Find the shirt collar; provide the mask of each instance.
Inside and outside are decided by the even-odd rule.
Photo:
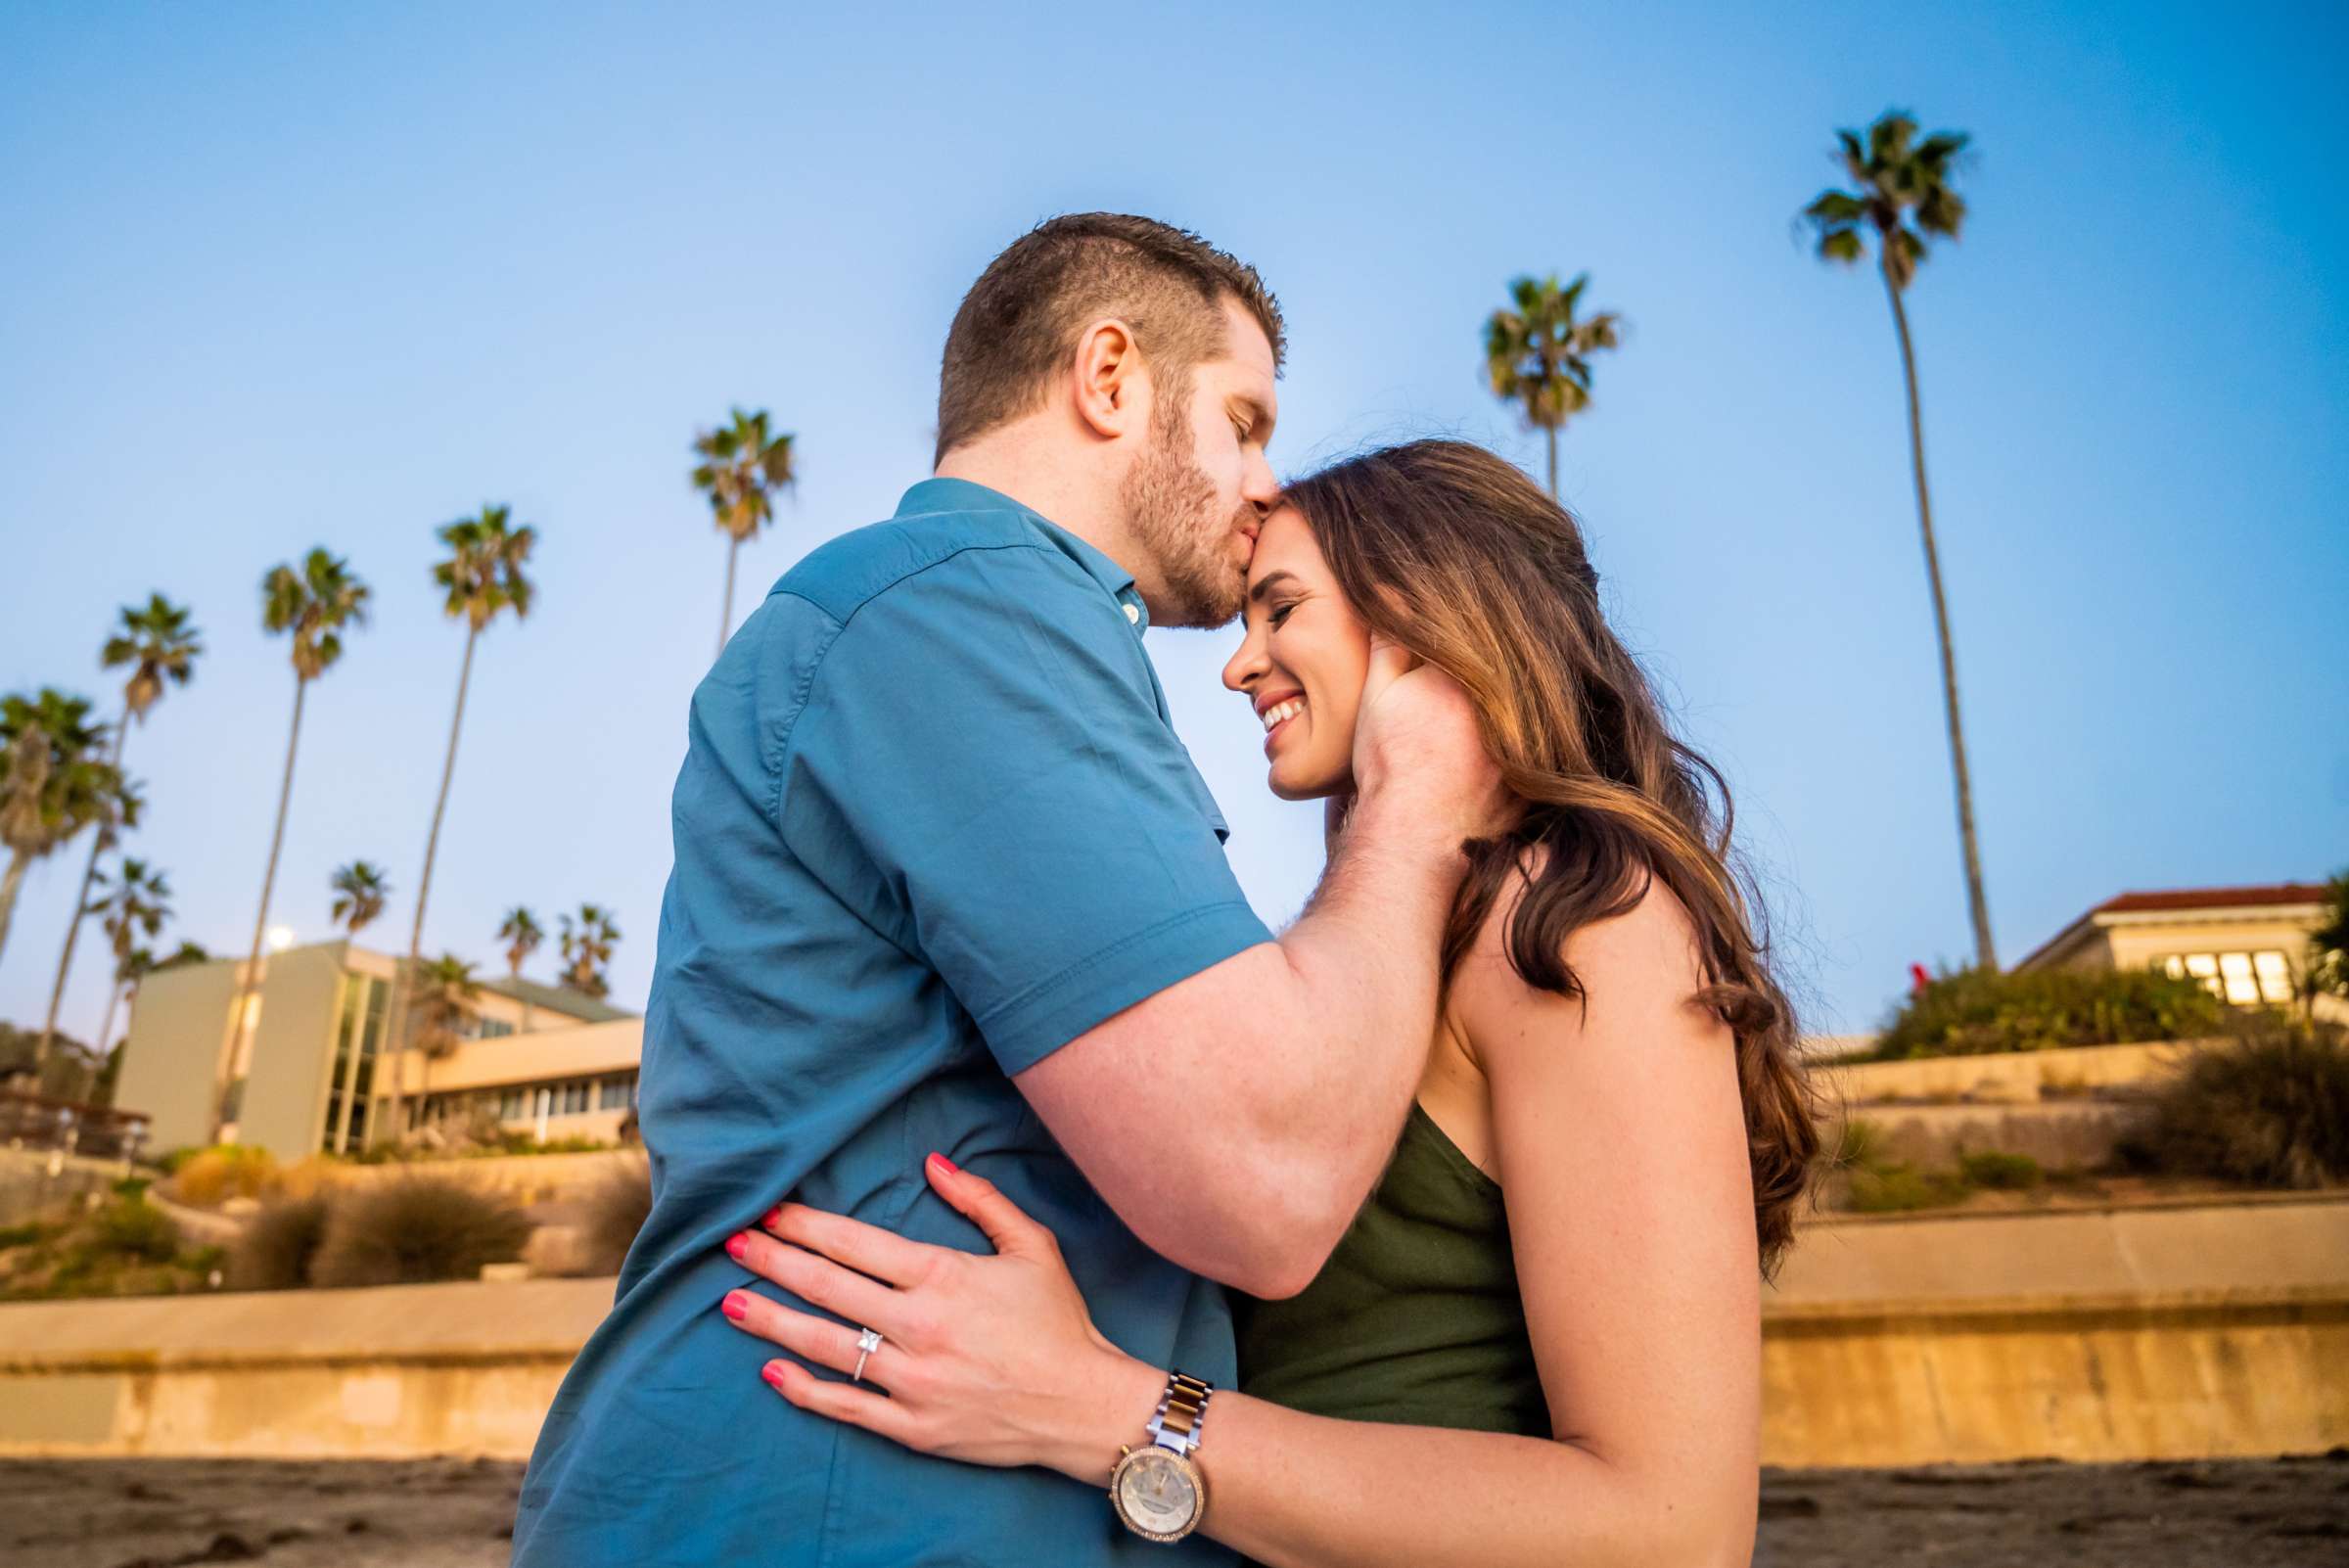
[[[1149,625],[1148,610],[1135,588],[1133,576],[1101,550],[1010,496],[975,482],[955,478],[934,477],[912,485],[900,500],[896,516],[901,517],[917,513],[954,511],[1011,511],[1022,515],[1038,529],[1045,538],[1079,565],[1118,600],[1137,636]]]

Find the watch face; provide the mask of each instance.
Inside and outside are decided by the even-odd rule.
[[[1122,1465],[1116,1480],[1116,1498],[1128,1522],[1147,1535],[1175,1535],[1190,1527],[1200,1508],[1200,1492],[1188,1465],[1165,1450],[1153,1447],[1138,1450]]]

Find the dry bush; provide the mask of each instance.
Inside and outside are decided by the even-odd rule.
[[[177,1200],[198,1207],[211,1207],[233,1197],[259,1198],[267,1191],[277,1173],[276,1163],[266,1150],[255,1146],[222,1145],[198,1151],[179,1163],[169,1181]]]
[[[342,1185],[335,1176],[342,1163],[324,1154],[312,1153],[277,1172],[268,1189],[272,1197],[301,1199],[333,1194]]]
[[[592,1275],[618,1274],[629,1249],[650,1213],[652,1201],[648,1167],[642,1158],[622,1161],[590,1192],[580,1229],[582,1272]]]
[[[2349,1179],[2349,1031],[2266,1012],[2239,1021],[2235,1040],[2195,1051],[2152,1096],[2143,1121],[2118,1146],[2122,1161],[2132,1169],[2289,1188],[2311,1188]]]
[[[230,1248],[226,1272],[228,1287],[237,1290],[279,1290],[305,1287],[329,1223],[331,1207],[325,1195],[314,1193],[308,1196],[280,1198],[265,1205],[245,1227]]]
[[[325,1288],[474,1279],[484,1265],[518,1260],[532,1227],[526,1215],[507,1201],[444,1179],[411,1176],[355,1191],[336,1202],[311,1270],[312,1282]]]

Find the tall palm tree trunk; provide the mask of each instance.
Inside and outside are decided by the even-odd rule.
[[[1555,426],[1544,427],[1546,437],[1548,488],[1553,501],[1557,501],[1559,488],[1558,472],[1558,432]]]
[[[1883,270],[1901,349],[1906,389],[1914,484],[1919,513],[1921,538],[1936,623],[1947,718],[1953,761],[1957,808],[1978,968],[1989,970],[1998,968],[1989,918],[1972,807],[1970,777],[1962,735],[1958,683],[1946,598],[1932,524],[1921,434],[1921,417],[1912,345],[1900,290],[1887,266]]]
[[[45,1061],[54,1037],[56,1022],[75,949],[78,932],[87,916],[89,895],[107,840],[102,829],[94,835],[93,845],[69,927],[42,1031],[37,1041],[33,1059],[33,1071],[37,1075]],[[126,712],[117,729],[112,762],[118,780],[131,716]]]
[[[17,850],[11,853],[5,872],[0,872],[0,950],[4,950],[18,894],[30,857],[26,852]]]
[[[392,1088],[389,1117],[392,1134],[398,1135],[405,1089],[405,1064],[408,1052],[407,1021],[412,999],[412,976],[420,962],[422,934],[438,845],[450,790],[479,627],[469,625],[450,735],[438,794],[429,834],[426,857],[420,881],[406,961],[394,978],[389,1045],[392,1052]],[[370,1121],[371,1141],[376,1130]]]
[[[233,1070],[235,1049],[241,1034],[249,995],[258,983],[262,945],[288,812],[307,680],[297,670],[297,694],[281,784],[281,795],[249,958],[235,989],[216,1066],[213,1097],[215,1140],[225,1119],[226,1097]]]
[[[731,608],[735,589],[737,560],[741,539],[737,536],[731,536],[728,554],[722,616],[717,639],[716,652],[721,656],[731,627],[732,614]]]
[[[126,988],[118,983],[110,984],[108,1004],[100,1034],[94,1047],[96,1054],[102,1061],[108,1051],[108,1044],[118,1006],[124,995]]]

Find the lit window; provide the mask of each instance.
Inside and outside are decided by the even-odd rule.
[[[2168,955],[2157,961],[2157,966],[2171,978],[2193,978],[2219,998],[2235,1005],[2279,1004],[2291,1002],[2296,993],[2289,958],[2279,949],[2256,952],[2200,953]]]
[[[2234,1004],[2247,1005],[2256,1003],[2260,998],[2249,953],[2230,952],[2218,955],[2225,999]]]
[[[2295,996],[2295,988],[2288,959],[2282,951],[2269,950],[2257,952],[2251,955],[2263,999],[2271,1003],[2289,1003]]]

